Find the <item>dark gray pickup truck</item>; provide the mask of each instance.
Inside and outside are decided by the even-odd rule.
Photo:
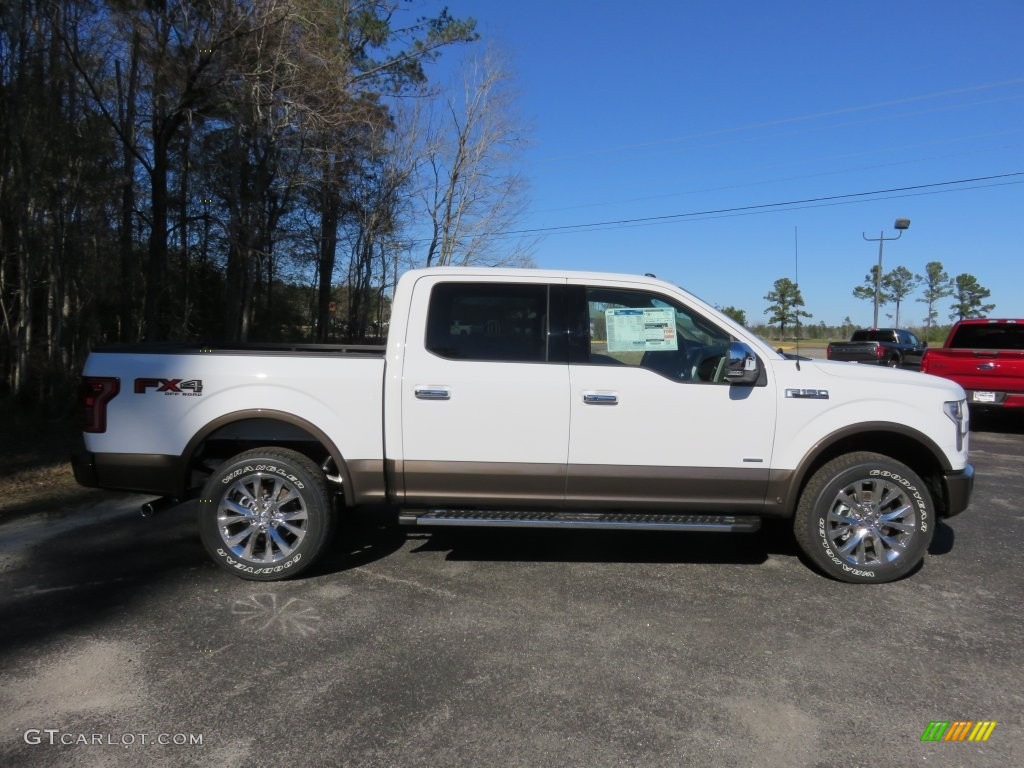
[[[849,361],[895,367],[919,367],[927,345],[916,337],[912,332],[902,329],[883,328],[879,329],[862,329],[854,331],[849,342],[833,342],[829,344],[826,351],[828,360]]]

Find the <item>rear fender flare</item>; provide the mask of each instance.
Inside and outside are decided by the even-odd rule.
[[[208,423],[191,438],[182,455],[186,476],[182,478],[183,487],[187,485],[187,474],[194,458],[201,446],[217,431],[232,424],[253,419],[278,422],[301,429],[322,445],[331,457],[343,481],[343,489],[346,505],[350,506],[354,503],[355,493],[350,472],[344,458],[332,440],[320,429],[306,420],[286,412],[266,409],[249,409],[225,414]]]

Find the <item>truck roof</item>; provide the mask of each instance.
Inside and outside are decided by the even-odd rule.
[[[968,318],[960,320],[957,324],[962,325],[1004,324],[1020,324],[1024,325],[1024,319],[1008,319],[986,318]]]
[[[428,275],[444,275],[478,277],[490,280],[497,278],[536,278],[548,280],[572,280],[584,282],[611,281],[620,283],[631,282],[640,283],[647,286],[656,286],[688,296],[710,307],[714,307],[713,303],[706,301],[692,291],[672,282],[659,278],[649,273],[639,274],[604,272],[501,267],[476,267],[447,266],[412,269],[403,274],[399,281],[415,280]]]
[[[677,285],[661,279],[649,273],[645,274],[543,269],[503,267],[477,267],[445,266],[443,267],[432,267],[410,270],[402,275],[421,276],[435,274],[447,274],[463,276],[506,277],[535,277],[549,279],[564,278],[593,280],[592,279],[662,283],[678,289]]]

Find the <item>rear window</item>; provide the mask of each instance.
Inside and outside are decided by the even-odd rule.
[[[949,343],[948,347],[955,348],[986,349],[997,350],[1001,349],[1024,350],[1024,325],[1013,323],[987,323],[979,324],[961,325]]]
[[[489,361],[545,362],[547,350],[547,285],[537,284],[459,283],[440,283],[432,289],[428,314],[426,346],[433,353],[447,359]]]
[[[856,342],[891,342],[895,341],[894,332],[891,330],[855,330],[851,337],[851,341]]]

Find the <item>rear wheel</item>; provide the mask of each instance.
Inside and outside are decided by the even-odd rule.
[[[297,575],[312,565],[328,545],[333,529],[333,518],[330,500],[322,472],[309,458],[295,451],[269,447],[241,453],[221,465],[206,482],[200,502],[199,521],[201,539],[209,555],[222,567],[242,578],[261,581],[274,581]]]
[[[931,497],[921,478],[904,464],[883,455],[869,452],[856,452],[833,459],[814,474],[803,491],[795,514],[794,531],[798,542],[805,554],[828,576],[846,582],[885,582],[903,578],[921,563],[934,533],[936,517]]]

